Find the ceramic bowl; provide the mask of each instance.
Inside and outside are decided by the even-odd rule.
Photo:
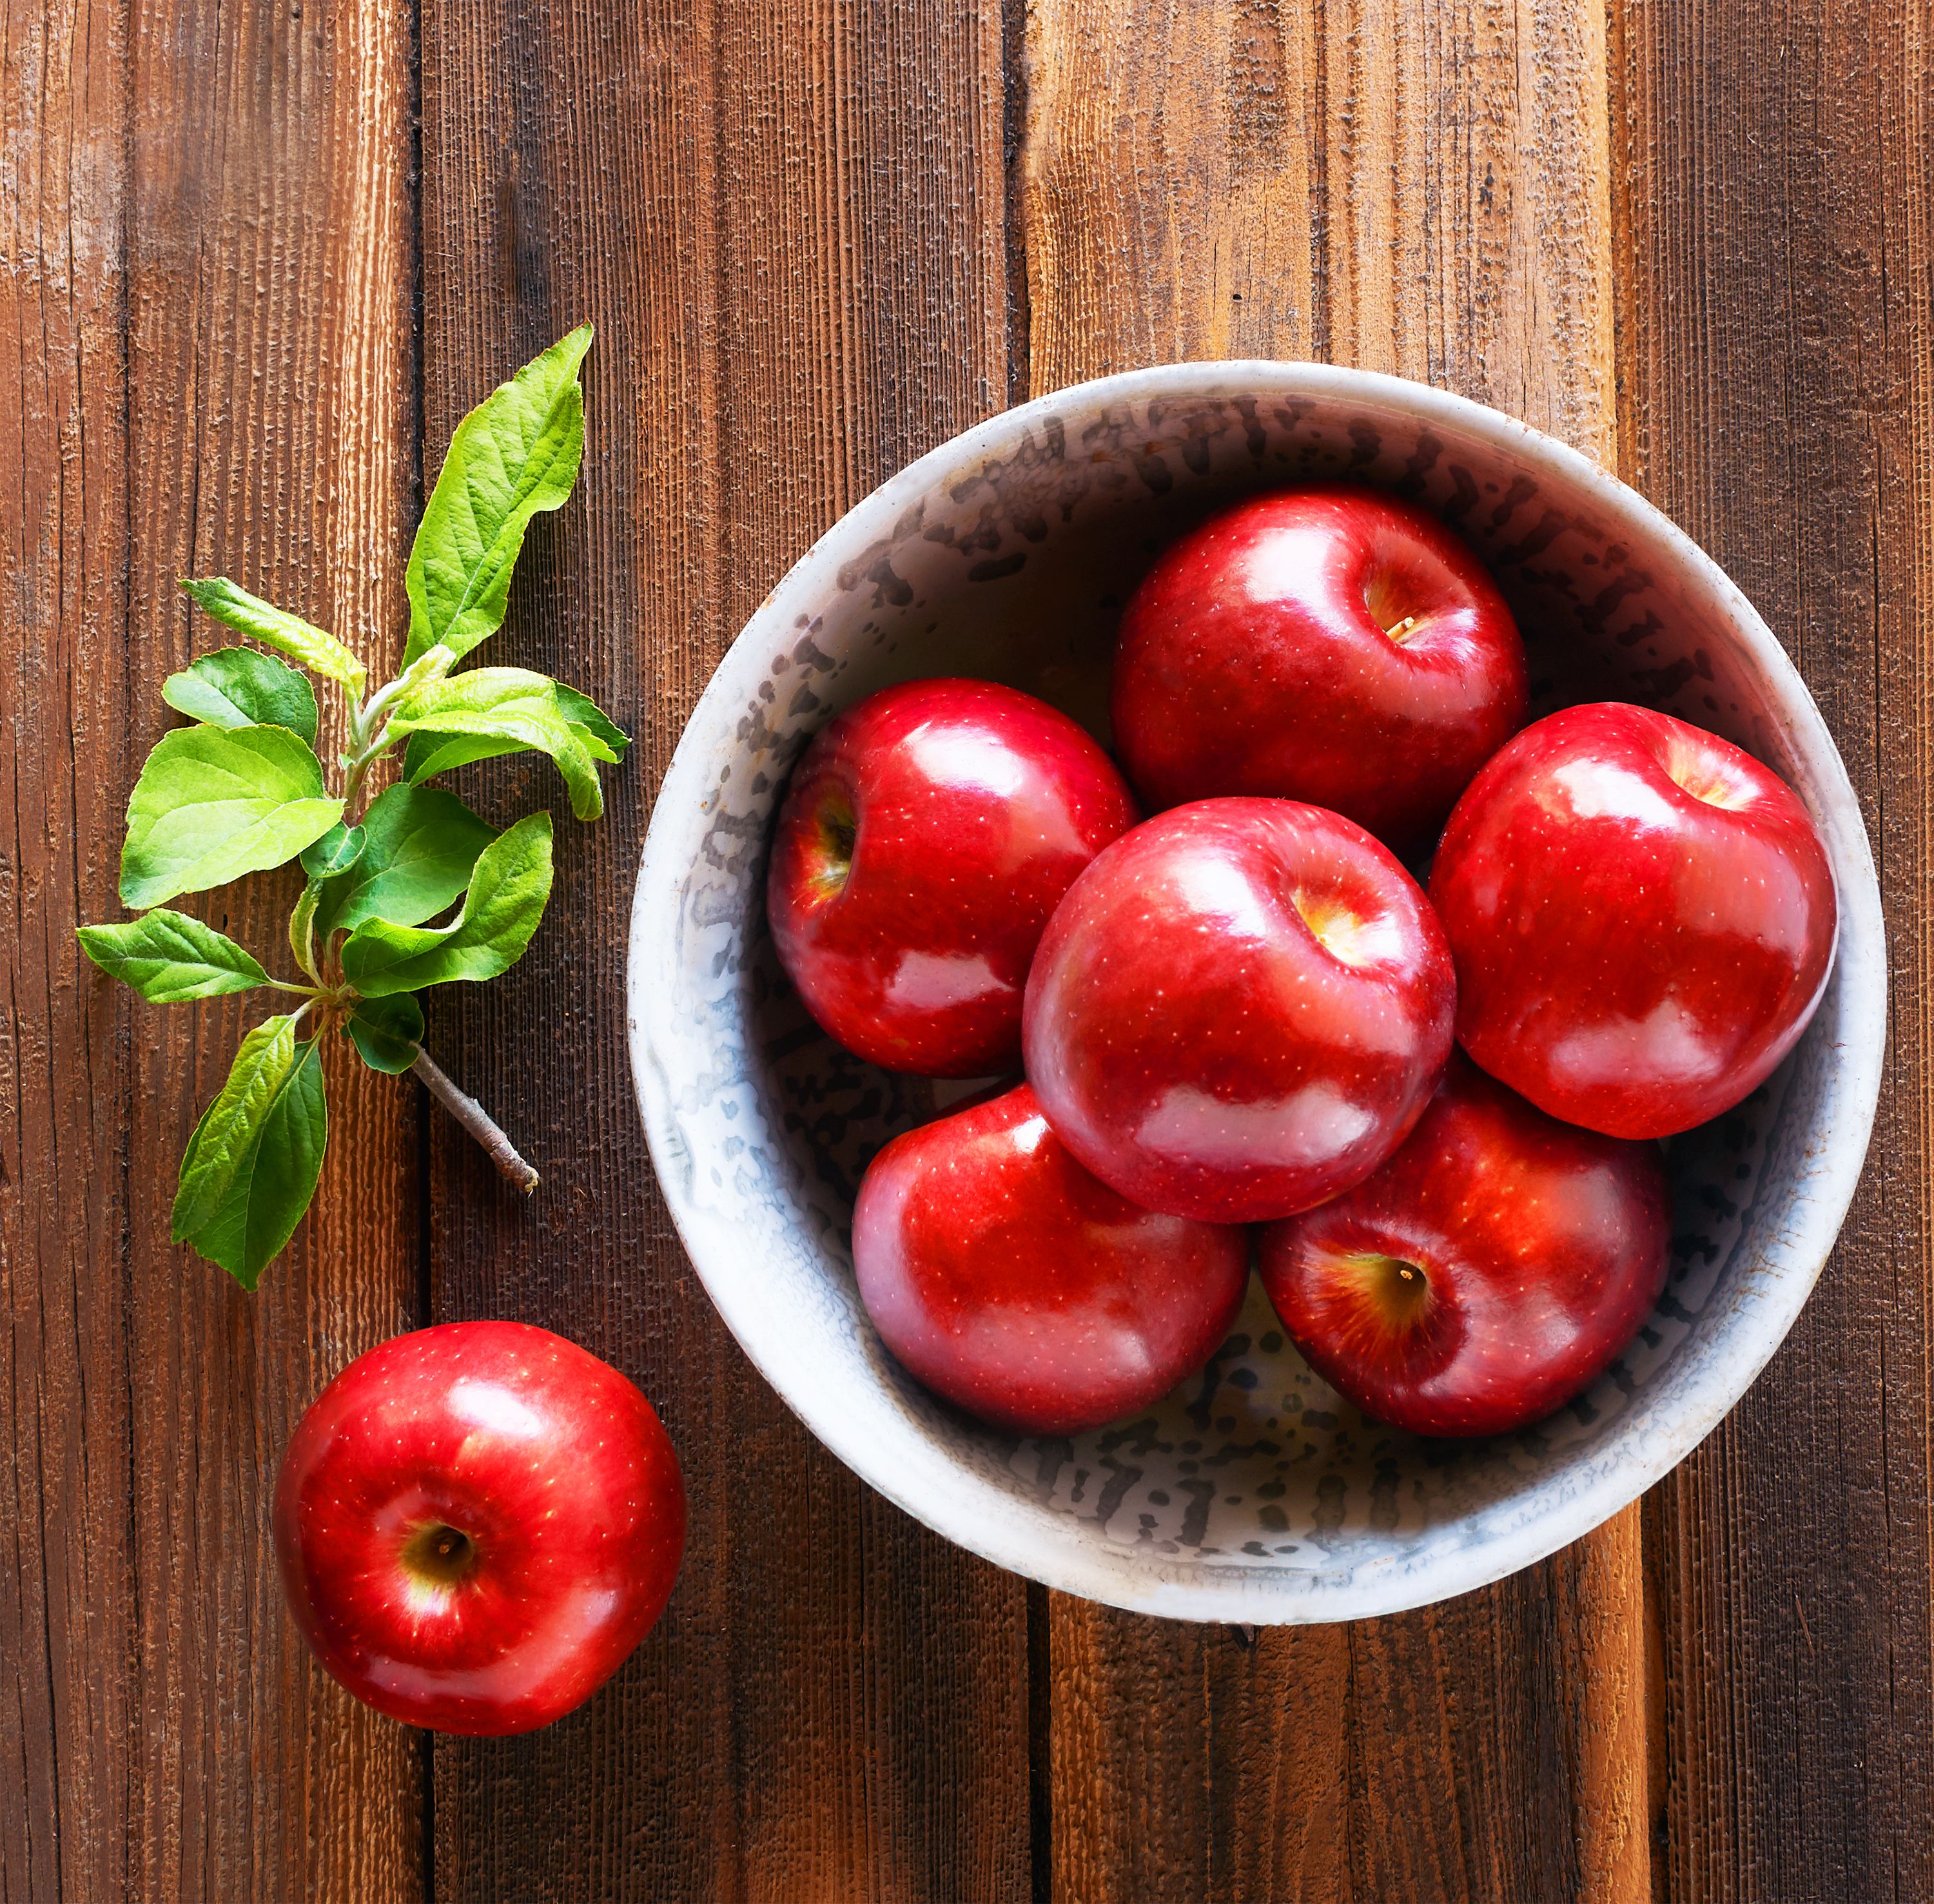
[[[863,1479],[938,1532],[1000,1565],[1067,1592],[1153,1614],[1241,1623],[1313,1622],[1378,1614],[1454,1595],[1517,1569],[1586,1533],[1680,1461],[1737,1401],[1785,1334],[1821,1269],[1859,1176],[1878,1093],[1886,969],[1880,904],[1867,839],[1847,774],[1809,694],[1763,621],[1718,567],[1663,516],[1586,458],[1495,411],[1406,380],[1309,364],[1239,362],[1152,368],[1074,387],[997,417],[920,459],[854,509],[810,549],[745,627],[693,713],[656,804],[634,899],[628,970],[631,1050],[650,1148],[672,1215],[700,1278],[744,1351],[811,1429]],[[1210,1367],[1159,1405],[1102,1432],[1020,1441],[984,1428],[917,1387],[882,1349],[858,1302],[848,1251],[851,1206],[864,1164],[889,1135],[935,1114],[939,1087],[872,1070],[818,1033],[779,974],[764,917],[768,835],[788,772],[809,737],[836,711],[888,682],[937,673],[993,676],[1058,702],[1104,735],[1106,672],[1119,607],[1160,547],[1234,497],[1276,486],[1336,477],[1388,487],[1435,509],[1483,554],[1526,631],[1539,707],[1616,697],[1664,708],[1744,744],[1796,787],[1822,830],[1842,908],[1837,963],[1822,1007],[1792,1057],[1749,1102],[1670,1147],[1677,1211],[1666,1294],[1629,1349],[1589,1393],[1532,1430],[1475,1444],[1421,1441],[1364,1419],[1315,1376],[1285,1340],[1258,1287]]]

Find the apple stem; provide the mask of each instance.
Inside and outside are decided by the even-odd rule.
[[[485,1151],[502,1176],[527,1195],[534,1190],[540,1181],[539,1172],[522,1157],[503,1130],[474,1099],[462,1091],[420,1045],[410,1067]]]

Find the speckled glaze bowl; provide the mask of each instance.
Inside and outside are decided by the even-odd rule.
[[[1496,412],[1408,381],[1312,365],[1242,361],[1148,369],[1071,389],[995,418],[923,458],[873,493],[815,545],[746,626],[693,714],[658,801],[635,896],[628,970],[631,1049],[649,1145],[672,1214],[703,1283],[746,1353],[816,1434],[862,1478],[935,1530],[996,1563],[1063,1590],[1152,1614],[1249,1624],[1374,1616],[1460,1593],[1526,1565],[1593,1529],[1682,1459],[1734,1404],[1785,1334],[1821,1268],[1860,1175],[1877,1096],[1884,1023],[1884,931],[1869,843],[1845,769],[1809,693],[1760,617],[1716,566],[1656,510],[1583,456]],[[1482,1443],[1431,1443],[1368,1422],[1312,1375],[1255,1286],[1235,1331],[1201,1376],[1136,1418],[1072,1439],[1015,1440],[983,1428],[920,1389],[883,1350],[857,1301],[848,1251],[851,1202],[864,1164],[888,1136],[935,1113],[941,1087],[872,1070],[819,1033],[779,975],[764,919],[763,882],[770,823],[790,768],[811,735],[836,711],[890,681],[938,673],[986,675],[1044,695],[1105,735],[1106,672],[1119,609],[1160,546],[1234,497],[1276,486],[1340,476],[1418,498],[1459,528],[1488,561],[1528,637],[1538,712],[1575,699],[1622,697],[1664,708],[1744,744],[1796,786],[1821,829],[1839,881],[1842,933],[1830,988],[1809,1031],[1782,1069],[1734,1113],[1672,1145],[1677,1232],[1667,1291],[1631,1348],[1589,1393],[1534,1430]]]

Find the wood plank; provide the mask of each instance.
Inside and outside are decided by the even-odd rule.
[[[437,1897],[1017,1900],[1029,1889],[1026,1627],[1022,1587],[932,1538],[860,1488],[791,1418],[728,1338],[672,1238],[640,1134],[624,1036],[626,915],[650,800],[692,701],[734,630],[815,534],[890,469],[1005,400],[1001,39],[996,8],[824,0],[705,0],[676,8],[496,0],[423,13],[426,442],[440,447],[458,413],[530,352],[583,316],[601,326],[588,374],[589,445],[580,497],[533,534],[496,656],[574,678],[640,738],[595,829],[559,818],[558,881],[548,919],[523,964],[499,985],[434,1000],[430,1036],[452,1072],[495,1107],[547,1178],[532,1203],[516,1206],[440,1117],[432,1126],[436,1313],[520,1316],[562,1329],[637,1378],[661,1408],[685,1463],[693,1512],[685,1575],[664,1621],[607,1692],[557,1728],[520,1742],[436,1746]],[[545,775],[508,763],[467,783],[493,815],[556,799]]]
[[[73,925],[113,906],[114,872],[99,843],[112,837],[127,696],[121,637],[127,589],[118,564],[92,558],[123,545],[126,468],[118,260],[113,254],[125,181],[117,168],[76,166],[73,148],[125,123],[121,48],[83,0],[48,10],[32,37],[9,12],[1,46],[0,141],[12,158],[0,227],[8,269],[0,276],[0,426],[16,477],[0,488],[0,782],[12,790],[1,847],[8,929],[0,940],[8,1009],[0,1024],[0,1278],[8,1325],[0,1343],[0,1653],[11,1683],[0,1704],[0,1893],[9,1899],[113,1894],[126,1886],[131,1770],[125,1743],[136,1704],[133,1540],[126,1508],[130,1435],[125,1193],[116,1157],[131,1084],[120,1001],[95,1009],[71,937]]]
[[[1616,452],[1605,48],[1602,13],[1580,0],[1547,0],[1526,9],[1335,0],[1303,10],[1237,0],[1176,9],[1147,0],[1041,0],[1029,11],[1027,107],[1020,190],[1034,390],[1158,360],[1246,355],[1320,358],[1428,379],[1521,415],[1604,459]],[[1228,1634],[1162,1626],[1056,1598],[1051,1613],[1053,1894],[1058,1904],[1148,1899],[1638,1898],[1648,1894],[1643,1603],[1634,1509],[1566,1555],[1495,1588],[1415,1614],[1349,1627],[1262,1632],[1252,1647]]]
[[[1893,956],[1891,1048],[1866,1177],[1837,1250],[1790,1339],[1728,1422],[1647,1503],[1660,1590],[1668,1891],[1673,1900],[1913,1897],[1934,1895],[1934,1639],[1930,1639],[1929,1190],[1930,644],[1934,617],[1934,179],[1928,108],[1934,85],[1928,9],[1917,0],[1776,0],[1771,11],[1728,0],[1634,0],[1616,11],[1614,125],[1619,144],[1619,354],[1627,474],[1725,564],[1794,657],[1837,737],[1875,839]]]
[[[402,546],[414,463],[408,191],[408,23],[387,5],[254,12],[200,4],[127,8],[65,0],[10,9],[3,42],[8,182],[0,307],[18,480],[0,487],[7,578],[0,617],[0,778],[14,790],[6,844],[8,1025],[0,1070],[0,1264],[7,1306],[0,1647],[20,1689],[0,1709],[0,1892],[10,1899],[288,1897],[384,1901],[419,1896],[420,1757],[409,1736],[357,1707],[311,1665],[284,1619],[267,1524],[276,1461],[297,1412],[343,1360],[410,1319],[418,1253],[408,1097],[332,1063],[336,1137],[318,1218],[254,1299],[166,1239],[175,1164],[198,1106],[217,1086],[244,1015],[232,1002],[164,1012],[141,1004],[80,959],[73,925],[113,916],[122,810],[142,756],[170,719],[158,696],[163,675],[215,640],[189,619],[175,576],[217,569],[384,647],[398,647]],[[274,960],[287,891],[215,895],[209,914]]]

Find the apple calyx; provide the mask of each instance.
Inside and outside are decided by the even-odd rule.
[[[401,1563],[413,1584],[426,1598],[441,1601],[446,1599],[475,1569],[480,1555],[477,1542],[465,1532],[441,1520],[431,1520],[417,1524],[402,1550]]]

